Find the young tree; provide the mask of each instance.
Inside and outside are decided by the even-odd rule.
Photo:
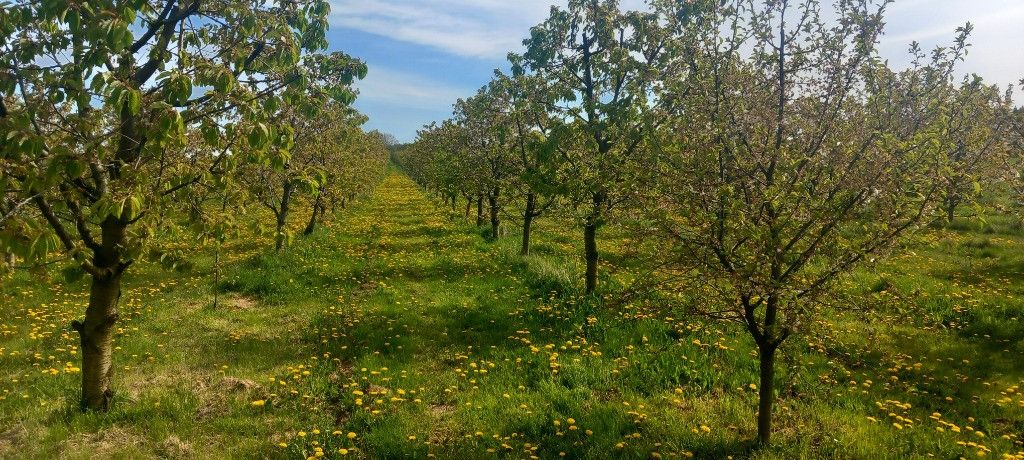
[[[1013,107],[1014,89],[1012,85],[1006,91],[1000,111],[1001,125],[1004,129],[999,133],[1005,141],[1002,147],[1006,148],[1004,175],[1010,185],[1013,196],[1014,205],[1019,217],[1021,207],[1024,203],[1024,107]],[[1020,79],[1019,87],[1024,87],[1024,79]]]
[[[754,2],[738,0],[713,3],[702,19],[703,32],[684,38],[688,65],[673,67],[686,73],[686,84],[666,83],[662,97],[679,101],[672,125],[651,140],[658,155],[650,163],[657,176],[650,187],[653,216],[672,245],[665,267],[721,294],[709,313],[742,323],[757,345],[760,371],[757,429],[760,444],[769,444],[775,395],[775,356],[781,344],[817,314],[834,280],[898,244],[903,237],[920,226],[942,203],[942,171],[949,163],[947,153],[934,139],[941,130],[942,85],[965,50],[966,30],[953,47],[936,49],[933,61],[897,74],[882,65],[875,47],[882,29],[885,1],[838,2],[835,22],[825,22],[817,0]]]
[[[354,183],[359,177],[354,175],[346,180],[342,178],[343,172],[356,170],[361,164],[361,158],[354,154],[356,150],[363,146],[359,145],[361,131],[359,127],[368,120],[365,116],[348,107],[338,107],[333,110],[328,110],[318,116],[331,118],[330,123],[326,130],[308,145],[311,162],[311,168],[316,170],[321,180],[313,194],[310,217],[302,234],[308,236],[314,232],[318,221],[322,220],[329,202],[344,199],[344,195],[341,191],[347,183]]]
[[[540,99],[549,103],[548,111],[567,129],[577,131],[586,144],[568,152],[564,159],[573,182],[568,189],[574,202],[584,206],[583,226],[584,253],[586,265],[585,286],[588,294],[596,290],[599,258],[597,234],[612,207],[627,195],[628,164],[652,125],[641,116],[649,107],[652,75],[664,53],[668,24],[675,24],[681,17],[672,17],[665,23],[652,13],[620,12],[617,0],[570,0],[566,9],[552,7],[549,18],[531,29],[531,36],[523,42],[527,49],[522,56],[510,55],[516,76],[529,71],[544,82],[543,88],[551,92]]]
[[[544,105],[539,99],[543,91],[538,89],[544,83],[533,76],[522,75],[510,76],[497,71],[495,78],[490,84],[490,91],[500,103],[496,105],[498,110],[502,110],[505,123],[503,129],[510,151],[512,175],[508,188],[515,190],[524,201],[522,216],[522,233],[520,255],[529,255],[533,222],[552,205],[559,194],[559,165],[557,149],[560,145],[558,136],[551,136],[550,121]]]
[[[940,105],[941,115],[945,126],[936,138],[947,151],[949,159],[948,166],[943,172],[943,208],[947,222],[952,222],[961,206],[974,200],[984,187],[998,177],[999,162],[997,156],[1001,141],[999,134],[1002,130],[999,112],[1002,101],[998,87],[985,85],[981,78],[975,75],[966,77],[958,86],[951,83],[942,89],[945,99]]]
[[[159,168],[162,152],[179,146],[196,129],[214,150],[238,134],[238,120],[247,120],[249,142],[261,150],[272,142],[265,115],[315,81],[332,83],[331,93],[342,99],[350,95],[347,83],[366,72],[363,64],[343,54],[313,55],[324,48],[329,4],[326,0],[285,0],[253,3],[248,1],[144,0],[129,2],[98,0],[86,2],[15,1],[0,5],[0,125],[2,178],[18,190],[16,203],[31,197],[35,212],[23,217],[21,253],[29,259],[59,248],[71,256],[91,278],[90,297],[84,320],[72,323],[82,340],[82,408],[104,411],[112,404],[113,340],[122,279],[151,233],[163,196],[180,193],[219,170],[233,155],[221,155],[191,167]],[[163,187],[156,197],[152,193],[157,182]]]
[[[297,192],[304,192],[313,198],[314,208],[312,226],[319,211],[320,188],[327,182],[329,171],[325,168],[329,157],[338,156],[340,145],[330,141],[338,141],[335,133],[343,127],[348,110],[347,103],[332,102],[325,94],[308,93],[296,97],[281,109],[275,118],[282,128],[270,131],[281,138],[276,140],[272,154],[250,165],[244,176],[258,202],[270,211],[275,219],[275,251],[281,251],[286,243],[293,238],[287,227],[288,219]]]
[[[494,86],[490,85],[480,89],[474,97],[458,101],[455,106],[455,122],[463,128],[464,132],[461,139],[468,143],[463,147],[470,163],[476,165],[480,168],[475,175],[478,179],[477,183],[486,198],[491,228],[490,235],[493,239],[499,238],[501,231],[501,216],[504,206],[504,188],[513,171],[510,142],[511,133],[508,125],[507,106]]]

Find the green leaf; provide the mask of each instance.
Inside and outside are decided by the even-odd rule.
[[[248,142],[251,147],[257,150],[263,150],[267,145],[269,141],[269,131],[267,127],[264,123],[261,122],[256,124],[250,132],[248,138]]]

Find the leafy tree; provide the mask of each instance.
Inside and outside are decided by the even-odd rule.
[[[701,302],[700,311],[743,324],[756,343],[760,365],[758,440],[763,445],[770,441],[775,388],[775,357],[780,346],[818,314],[835,279],[891,249],[940,207],[943,195],[942,171],[949,166],[948,152],[935,137],[946,128],[942,117],[944,98],[941,89],[966,49],[966,28],[952,47],[936,49],[931,62],[917,63],[899,74],[888,69],[877,56],[876,44],[882,29],[885,2],[838,2],[835,21],[826,23],[817,0],[753,2],[739,0],[716,3],[704,12],[700,33],[677,37],[690,54],[678,56],[689,63],[672,67],[686,75],[667,83],[660,97],[678,101],[671,125],[651,138],[657,156],[650,161],[656,176],[648,199],[659,226],[672,243],[664,267],[719,294],[718,302]],[[981,87],[967,86],[971,99]]]
[[[339,154],[338,131],[344,129],[349,110],[343,103],[330,103],[328,99],[307,94],[297,98],[282,108],[275,118],[282,128],[274,130],[280,138],[274,143],[273,154],[259,159],[249,166],[243,175],[258,202],[272,213],[275,219],[275,250],[279,251],[293,237],[287,225],[293,202],[297,192],[304,192],[313,198],[314,205],[313,216],[307,228],[315,227],[315,218],[320,213],[322,204],[319,190],[327,183],[329,172],[327,168],[328,162]],[[341,167],[332,161],[331,167]]]
[[[30,197],[36,210],[20,215],[18,238],[10,238],[23,258],[33,260],[52,250],[64,250],[91,278],[90,298],[84,320],[72,323],[82,340],[82,408],[106,411],[112,402],[113,349],[112,344],[123,277],[152,233],[164,197],[185,191],[235,160],[236,152],[211,157],[191,167],[162,168],[159,160],[165,151],[181,147],[191,132],[198,132],[214,150],[246,125],[248,142],[257,155],[288,136],[277,136],[265,120],[284,102],[299,96],[312,82],[323,82],[336,99],[351,99],[348,83],[365,72],[365,65],[341,53],[315,54],[327,46],[325,35],[329,3],[324,0],[241,1],[157,0],[126,2],[101,0],[85,2],[21,1],[0,5],[0,122],[2,182],[12,184],[16,203]]]
[[[521,255],[529,255],[533,222],[553,204],[560,193],[559,158],[557,148],[565,147],[557,136],[551,136],[551,123],[544,104],[539,100],[543,91],[539,89],[543,83],[533,76],[522,75],[512,76],[498,72],[490,84],[490,91],[499,102],[494,110],[501,110],[505,119],[504,133],[510,154],[511,169],[514,177],[510,178],[508,187],[515,190],[524,201],[522,213],[522,224]]]
[[[322,191],[326,195],[328,203],[341,203],[343,207],[360,196],[370,193],[386,174],[389,158],[395,141],[390,135],[375,131],[365,133],[355,125],[347,125],[341,135],[343,139],[338,145],[341,150],[340,155],[333,155],[327,166],[327,181]]]
[[[365,116],[345,106],[342,110],[328,111],[317,116],[331,118],[329,126],[319,135],[304,147],[309,150],[311,168],[317,170],[320,180],[313,192],[313,198],[311,204],[310,218],[303,232],[304,236],[314,233],[318,221],[323,219],[329,202],[339,199],[338,195],[340,172],[355,165],[347,162],[359,160],[355,158],[350,158],[345,154],[351,151],[355,131],[367,120]]]
[[[597,231],[604,224],[611,208],[627,196],[628,165],[652,124],[642,116],[652,101],[648,96],[652,86],[652,69],[657,69],[664,52],[668,27],[653,13],[635,12],[622,13],[616,0],[570,0],[566,9],[552,7],[549,18],[531,29],[531,36],[523,42],[527,49],[523,55],[510,55],[515,75],[521,75],[528,71],[545,83],[542,87],[551,92],[539,99],[549,105],[548,110],[566,129],[578,132],[578,136],[566,136],[586,142],[565,155],[566,175],[575,182],[567,186],[572,201],[585,207],[583,222],[586,269],[585,284],[587,293],[593,292],[597,284],[598,258]],[[679,17],[671,17],[667,24],[673,24]]]
[[[1024,205],[1024,107],[1013,107],[1014,88],[1012,84],[1006,91],[1000,114],[1003,130],[999,133],[1005,140],[1006,153],[1004,160],[1006,166],[1004,177],[1010,185],[1015,207],[1019,215],[1021,205]],[[1024,88],[1024,79],[1021,79],[1019,86]]]
[[[504,188],[513,172],[511,139],[512,135],[509,124],[508,107],[495,86],[489,85],[480,89],[474,97],[458,101],[455,106],[455,120],[464,130],[464,134],[460,139],[466,142],[464,149],[468,161],[480,170],[474,175],[477,179],[477,185],[487,200],[491,227],[490,234],[491,238],[496,239],[500,236],[501,215],[504,207]]]
[[[482,175],[486,167],[479,162],[483,157],[471,154],[468,150],[470,146],[465,126],[459,124],[452,120],[446,120],[440,125],[432,124],[419,131],[417,142],[401,151],[397,156],[399,164],[423,187],[448,197],[453,204],[457,196],[461,195],[467,201],[465,215],[468,220],[474,201],[477,206],[477,226],[483,225],[483,201],[484,179]]]
[[[999,165],[998,156],[1001,141],[998,134],[1002,129],[998,111],[1003,102],[998,87],[985,85],[979,76],[968,76],[957,86],[949,84],[944,91],[946,100],[939,105],[945,127],[935,138],[946,148],[949,159],[948,166],[943,172],[943,208],[947,222],[952,222],[961,206],[974,200],[984,187],[999,177],[998,170]]]

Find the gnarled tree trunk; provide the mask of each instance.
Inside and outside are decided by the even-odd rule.
[[[951,195],[945,198],[943,204],[943,208],[946,215],[946,219],[948,224],[952,224],[954,220],[956,215],[956,211],[960,204],[960,198],[952,193]]]

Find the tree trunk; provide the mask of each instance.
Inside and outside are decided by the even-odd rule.
[[[322,214],[322,198],[320,194],[318,194],[315,199],[312,209],[312,211],[309,222],[304,230],[303,234],[307,236],[311,235],[314,232],[318,217],[318,214]]]
[[[457,195],[451,193],[450,198],[450,208],[453,213],[457,211]]]
[[[769,445],[772,427],[772,410],[774,401],[775,371],[775,354],[778,346],[767,344],[759,346],[760,376],[758,415],[757,414],[758,434],[758,443],[763,446]]]
[[[466,199],[465,218],[469,220],[472,207],[472,198],[468,196],[467,195]]]
[[[530,249],[530,242],[532,222],[535,216],[536,200],[536,195],[530,191],[527,195],[527,197],[524,214],[521,250],[521,255],[524,256],[529,255]]]
[[[281,204],[279,210],[276,215],[276,234],[275,249],[278,253],[283,249],[285,238],[285,229],[287,221],[287,217],[289,210],[291,194],[292,194],[292,186],[290,182],[286,182],[283,188]]]
[[[601,222],[602,207],[604,204],[604,194],[600,192],[593,194],[593,208],[584,225],[584,243],[586,267],[585,280],[585,293],[590,294],[596,290],[599,255],[596,238],[597,230]]]
[[[113,327],[117,319],[117,305],[120,294],[120,276],[116,275],[105,279],[93,277],[90,292],[90,298],[84,321],[78,325],[82,354],[82,405],[83,409],[105,412],[109,410],[113,396],[112,383],[113,368],[112,353]]]
[[[202,220],[202,206],[200,200],[197,198],[195,198],[190,201],[189,210],[189,218],[191,223],[200,223]]]
[[[112,342],[114,326],[118,318],[118,304],[121,294],[121,277],[126,266],[121,261],[121,248],[125,242],[125,224],[119,218],[109,217],[102,224],[102,242],[100,248],[95,252],[92,263],[100,273],[92,275],[89,301],[83,322],[73,321],[71,327],[79,333],[82,357],[82,398],[81,405],[83,409],[105,412],[109,410],[112,402],[113,350]]]
[[[948,224],[952,224],[955,217],[955,213],[959,203],[959,200],[954,197],[949,197],[944,200],[944,208],[946,215]]]
[[[483,201],[483,195],[478,193],[477,198],[477,210],[476,225],[479,227],[484,225]]]
[[[490,210],[491,235],[493,239],[497,240],[500,235],[500,220],[498,202],[499,204],[500,188],[495,188],[488,196],[488,202]]]
[[[584,225],[584,237],[586,269],[585,274],[585,291],[588,295],[596,290],[597,278],[598,248],[597,250],[596,235],[597,225],[589,222]]]

